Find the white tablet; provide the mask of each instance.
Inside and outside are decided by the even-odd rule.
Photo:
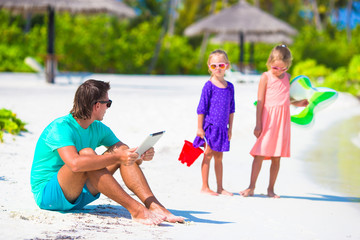
[[[159,132],[153,133],[148,135],[144,141],[143,141],[141,145],[139,145],[139,146],[135,152],[139,154],[139,157],[145,152],[156,144],[156,143],[162,136],[165,132],[166,131],[161,131]]]

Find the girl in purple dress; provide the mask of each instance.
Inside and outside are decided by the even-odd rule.
[[[233,118],[235,110],[234,93],[234,85],[224,79],[225,72],[229,67],[229,61],[226,52],[221,50],[215,50],[209,55],[208,62],[209,73],[211,73],[210,80],[206,82],[203,88],[199,104],[197,109],[198,119],[198,125],[197,136],[193,142],[194,147],[198,147],[207,144],[201,168],[202,178],[202,185],[201,192],[213,195],[223,194],[232,196],[233,194],[225,190],[222,185],[223,173],[223,169],[222,160],[224,151],[229,151],[232,132]],[[210,161],[214,156],[215,162],[215,171],[217,182],[217,191],[215,192],[210,189],[208,184]]]

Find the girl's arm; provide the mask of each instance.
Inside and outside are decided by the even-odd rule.
[[[229,122],[228,135],[228,139],[230,142],[232,135],[232,129],[233,123],[234,113],[231,113],[229,116]]]
[[[290,97],[290,103],[295,106],[298,107],[306,107],[309,103],[307,99],[297,100],[294,99]],[[291,79],[290,73],[289,75],[289,79]]]
[[[205,114],[198,114],[198,125],[197,136],[201,138],[204,138],[205,137],[205,133],[203,129],[204,115]]]
[[[256,125],[254,130],[254,134],[257,138],[261,135],[262,129],[262,116],[265,98],[266,92],[267,83],[268,79],[267,75],[264,73],[263,73],[260,79],[258,90],[258,97],[256,115]]]
[[[309,103],[307,99],[297,100],[291,99],[291,104],[297,107],[306,107]]]

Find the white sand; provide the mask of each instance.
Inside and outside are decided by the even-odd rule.
[[[131,221],[129,213],[121,206],[103,196],[80,212],[63,213],[40,210],[35,204],[30,188],[29,177],[35,144],[44,127],[57,117],[67,114],[71,108],[74,94],[79,81],[75,78],[72,84],[68,84],[66,79],[57,79],[57,85],[48,85],[34,74],[22,74],[0,73],[0,108],[12,109],[22,120],[26,121],[29,132],[15,137],[6,133],[4,143],[0,145],[0,239],[219,239],[223,237],[230,239],[360,239],[360,203],[350,202],[351,198],[359,200],[359,196],[346,196],[314,183],[307,174],[304,156],[308,148],[316,146],[316,137],[333,123],[360,113],[360,104],[356,99],[343,93],[334,104],[317,114],[315,125],[311,128],[303,129],[292,126],[292,158],[283,159],[275,191],[283,198],[271,199],[264,197],[268,182],[269,162],[264,162],[254,197],[246,198],[240,197],[238,192],[246,188],[249,182],[252,159],[248,153],[256,138],[252,135],[255,119],[255,109],[252,104],[256,97],[257,88],[255,84],[235,84],[236,110],[231,151],[224,154],[224,187],[236,195],[232,197],[222,196],[215,197],[200,194],[201,180],[200,170],[201,158],[190,167],[181,164],[177,159],[185,139],[192,141],[195,137],[197,124],[196,110],[202,86],[209,77],[132,76],[106,75],[95,74],[92,78],[109,81],[113,84],[108,96],[113,100],[113,104],[106,114],[104,123],[111,127],[121,140],[134,147],[142,141],[148,133],[166,129],[166,135],[156,144],[156,158],[151,162],[146,162],[141,166],[157,198],[174,214],[185,216],[187,224],[164,224],[154,227],[144,226]],[[216,182],[213,170],[210,171],[210,186],[215,190]]]

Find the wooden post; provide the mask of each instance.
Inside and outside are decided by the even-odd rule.
[[[255,69],[254,56],[254,42],[251,42],[250,45],[250,51],[249,66],[251,71]]]
[[[53,84],[55,81],[55,74],[57,66],[55,54],[54,44],[55,38],[55,12],[54,8],[50,7],[48,9],[48,17],[49,15],[48,24],[48,39],[47,52],[46,67],[45,69],[46,81]]]
[[[244,36],[243,32],[240,32],[239,35],[240,52],[239,61],[239,66],[240,72],[243,72],[244,70]]]

